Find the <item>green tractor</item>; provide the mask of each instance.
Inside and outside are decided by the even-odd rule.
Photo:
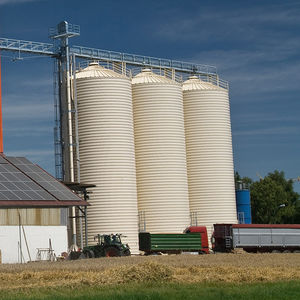
[[[131,255],[130,249],[128,245],[129,244],[123,244],[121,240],[121,234],[113,234],[107,235],[109,234],[101,235],[99,234],[94,237],[95,242],[96,240],[98,244],[84,247],[81,256],[81,258],[89,258],[106,257],[129,256]]]

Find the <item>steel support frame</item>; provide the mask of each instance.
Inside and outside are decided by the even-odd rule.
[[[54,135],[54,141],[55,163],[55,174],[57,179],[62,180],[63,180],[63,171],[62,148],[61,138],[62,134],[61,129],[61,124],[60,120],[61,116],[61,64],[60,60],[56,59],[55,58],[54,65],[54,81],[53,85],[54,93],[54,107],[55,117],[54,122],[55,120]]]
[[[10,51],[20,52],[25,53],[29,53],[43,55],[50,56],[52,57],[57,55],[57,51],[55,51],[55,49],[54,44],[38,42],[19,40],[4,38],[0,38],[0,49]]]
[[[161,68],[169,68],[179,72],[190,73],[201,75],[205,74],[216,75],[217,71],[216,67],[214,66],[205,65],[160,58],[132,54],[112,51],[79,46],[68,46],[69,55],[75,54],[78,58],[99,60],[123,63],[134,66]],[[28,41],[3,38],[0,38],[0,50],[13,51],[21,53],[29,53],[49,56],[52,57],[59,57],[61,49],[53,44],[47,43]],[[58,35],[51,37],[56,38],[64,39],[64,34]],[[67,38],[79,34],[66,33]]]

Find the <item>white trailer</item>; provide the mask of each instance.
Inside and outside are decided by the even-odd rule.
[[[300,224],[214,224],[214,235],[215,243],[214,247],[215,251],[228,252],[236,248],[242,248],[248,252],[300,252]]]
[[[300,225],[266,225],[253,224],[245,226],[235,225],[232,226],[232,232],[233,248],[242,248],[252,250],[255,248],[259,248],[262,250],[266,250],[282,251],[291,251],[300,250]]]

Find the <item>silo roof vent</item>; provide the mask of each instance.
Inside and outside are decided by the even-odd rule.
[[[89,63],[89,66],[98,66],[99,65],[97,61],[93,61]]]

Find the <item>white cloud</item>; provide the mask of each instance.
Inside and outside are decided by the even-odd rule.
[[[48,88],[53,86],[53,79],[47,78],[41,78],[43,79],[33,80],[24,80],[19,83],[21,87],[26,87],[33,88],[31,87],[38,88]]]
[[[286,135],[297,134],[299,131],[299,127],[295,126],[282,126],[282,127],[262,128],[258,129],[254,129],[238,130],[234,132],[233,131],[233,136],[254,136],[256,137],[262,135]]]
[[[53,154],[54,156],[54,150],[30,149],[22,150],[14,150],[5,152],[6,156],[15,156],[19,157],[21,156],[30,157],[28,156],[35,157],[43,157],[48,156]]]
[[[31,125],[33,126],[25,126],[19,127],[21,126],[14,127],[10,126],[4,127],[4,134],[8,136],[16,138],[33,137],[37,137],[44,136],[48,134],[52,135],[53,133],[53,126],[40,126],[42,125],[37,126]]]
[[[300,46],[300,40],[296,32],[291,29],[299,27],[300,23],[299,15],[300,11],[300,3],[286,3],[281,6],[271,5],[263,7],[257,6],[253,8],[215,11],[203,9],[195,12],[187,18],[186,17],[169,20],[158,28],[155,33],[159,38],[188,45],[193,42],[199,46],[199,52],[187,60],[204,64],[217,66],[218,72],[221,78],[229,81],[231,91],[237,101],[261,101],[264,96],[293,90],[299,91],[300,69],[300,61],[298,53]],[[186,57],[182,57],[177,60],[186,60]],[[211,50],[202,50],[207,48]]]
[[[48,118],[52,115],[54,120],[53,110],[54,112],[53,104],[51,103],[26,103],[26,101],[25,100],[23,104],[13,102],[11,102],[15,104],[11,105],[3,105],[3,117],[4,121],[13,120],[19,121],[22,120],[40,120]]]
[[[278,123],[289,122],[299,122],[299,117],[296,115],[283,115],[279,112],[275,112],[269,111],[271,112],[262,111],[264,112],[245,112],[247,113],[240,112],[239,114],[235,115],[235,120],[237,121],[238,120],[239,125],[249,125],[250,123],[254,123],[256,124],[264,122],[264,123],[268,122],[269,123],[274,122]]]
[[[30,2],[45,1],[43,0],[0,0],[0,6],[4,5],[15,4],[26,3]]]
[[[193,61],[204,61],[205,63],[218,66],[218,72],[221,78],[229,81],[230,88],[235,94],[240,96],[245,95],[249,96],[255,94],[282,92],[290,90],[299,90],[299,84],[300,76],[299,72],[300,64],[300,60],[293,57],[297,57],[297,51],[300,47],[300,41],[292,39],[276,47],[267,47],[255,51],[247,50],[217,50],[200,52],[191,59]],[[261,101],[260,97],[255,97],[250,101]],[[241,97],[238,101],[245,101],[250,98]]]
[[[43,90],[41,87],[44,82],[46,85],[46,81],[39,81],[37,84],[37,91],[35,92],[32,91],[21,94],[16,91],[3,95],[3,118],[5,122],[7,121],[36,120],[34,121],[47,120],[54,120],[54,109],[53,98],[47,94],[39,91]],[[32,89],[30,86],[29,88],[31,91]],[[26,81],[23,83],[26,85]]]
[[[261,41],[265,41],[269,39],[280,35],[281,31],[270,27],[273,25],[279,26],[300,25],[299,15],[300,5],[292,7],[285,7],[278,9],[278,7],[270,5],[271,6],[247,8],[243,9],[212,11],[203,9],[196,11],[188,17],[178,17],[159,25],[155,32],[157,36],[166,39],[177,41],[185,41],[206,42],[219,40],[224,41],[241,39],[245,41],[252,41],[259,42],[258,37]],[[260,38],[256,33],[260,31]],[[268,32],[268,36],[262,34]]]

